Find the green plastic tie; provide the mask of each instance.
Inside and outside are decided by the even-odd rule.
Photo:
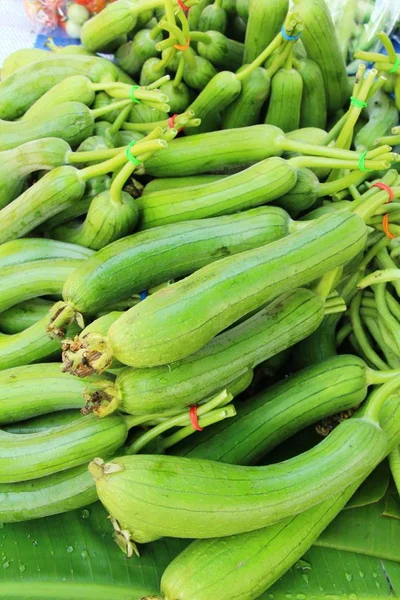
[[[360,155],[358,166],[359,166],[359,170],[363,172],[369,172],[373,170],[371,169],[367,169],[365,166],[365,161],[367,153],[367,150]]]
[[[364,101],[357,98],[353,96],[351,96],[350,99],[351,105],[361,109],[367,107],[367,102]]]
[[[141,87],[140,85],[132,85],[130,91],[130,98],[132,101],[133,102],[139,104],[141,103],[134,95],[135,90]]]
[[[133,154],[132,156],[131,150],[132,146],[137,142],[135,141],[133,141],[127,146],[126,151],[126,155],[129,160],[136,166],[139,166],[141,163],[141,161],[137,159]]]
[[[396,55],[396,59],[393,66],[392,67],[389,71],[390,74],[394,74],[396,73],[398,68],[400,65],[400,55]]]

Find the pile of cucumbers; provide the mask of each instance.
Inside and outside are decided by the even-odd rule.
[[[256,600],[308,550],[375,467],[388,456],[393,478],[400,491],[400,156],[395,151],[400,142],[400,60],[386,34],[379,35],[386,54],[359,52],[356,77],[349,77],[326,0],[284,0],[117,0],[81,26],[82,46],[18,50],[2,65],[0,93],[0,522],[8,524],[62,513],[101,501],[110,517],[116,542],[130,558],[140,545],[165,537],[194,539],[161,576],[160,600]],[[306,451],[275,463],[267,455],[310,426],[315,426],[320,440],[310,439]]]

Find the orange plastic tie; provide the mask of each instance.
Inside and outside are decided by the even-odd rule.
[[[168,127],[171,129],[175,128],[175,120],[177,116],[180,116],[177,114],[175,114],[168,118]],[[183,127],[182,127],[178,129],[178,132],[181,132],[183,129]]]
[[[394,198],[394,194],[392,189],[386,184],[382,182],[377,182],[370,187],[376,187],[382,190],[387,192],[389,196],[387,203],[391,203]],[[383,230],[387,237],[391,239],[395,239],[397,237],[391,233],[389,229],[389,214],[384,214],[382,220],[382,224]]]
[[[190,37],[188,37],[186,43],[183,45],[178,44],[174,44],[174,48],[178,49],[176,50],[184,51],[188,49],[190,45]]]
[[[203,431],[203,428],[199,426],[197,411],[198,405],[194,405],[190,407],[189,411],[189,415],[191,423],[193,427],[196,431]]]

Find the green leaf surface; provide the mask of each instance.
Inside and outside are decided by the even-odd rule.
[[[360,553],[396,561],[400,561],[400,521],[383,515],[385,500],[359,508],[342,511],[332,523],[322,534],[317,541],[315,545]]]
[[[400,519],[400,497],[397,489],[393,482],[389,488],[387,493],[385,497],[385,503],[383,513],[384,516],[391,517],[396,519]]]
[[[261,596],[261,600],[377,600],[400,598],[400,567],[398,563],[364,555],[327,548],[313,547],[307,552],[302,561],[300,561],[266,592]]]
[[[390,469],[387,461],[383,461],[371,474],[352,497],[344,509],[356,508],[380,501],[384,497],[389,485],[390,477]]]

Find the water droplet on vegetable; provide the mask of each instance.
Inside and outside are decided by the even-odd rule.
[[[83,559],[87,559],[88,557],[88,553],[87,551],[83,551],[81,552],[81,556]]]
[[[306,594],[300,593],[298,594],[296,594],[296,600],[306,600],[307,597]]]
[[[0,529],[3,529],[4,527],[4,523],[0,523]]]
[[[269,600],[274,600],[275,596],[274,594],[270,593],[268,595]]]
[[[26,566],[24,565],[19,565],[19,570],[21,573],[25,572],[26,568]]]
[[[349,595],[349,600],[358,600],[358,596],[354,593],[353,593]]]
[[[292,594],[288,593],[287,594],[286,592],[285,597],[287,600],[291,600],[293,596]]]
[[[353,579],[353,578],[352,574],[348,573],[345,573],[345,577],[347,581],[351,582]]]
[[[359,571],[359,575],[362,579],[363,578],[365,577],[365,573],[361,571]]]
[[[3,569],[5,569],[9,568],[10,564],[7,560],[6,562],[3,563]]]
[[[82,519],[87,519],[90,515],[90,513],[88,509],[84,509],[81,514]]]
[[[32,542],[33,546],[37,546],[38,545],[38,541],[36,540],[35,540]]]
[[[72,546],[68,546],[66,550],[68,554],[69,553],[71,553],[75,550],[74,549]]]
[[[303,573],[302,576],[303,579],[308,585],[309,581],[309,577],[308,575]]]

